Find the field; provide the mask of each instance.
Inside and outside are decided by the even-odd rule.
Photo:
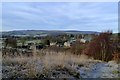
[[[120,74],[120,70],[118,64],[114,61],[104,62],[99,60],[95,60],[91,58],[89,58],[85,55],[75,55],[68,53],[64,53],[58,52],[60,53],[50,52],[45,52],[48,54],[37,54],[33,53],[36,55],[29,57],[22,56],[12,57],[6,56],[2,61],[2,77],[5,78],[44,78],[42,79],[49,78],[71,78],[75,79],[86,78],[118,78]]]

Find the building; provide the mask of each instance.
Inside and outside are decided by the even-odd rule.
[[[71,45],[72,44],[68,41],[69,42],[65,42],[64,45],[66,47],[70,47]]]
[[[56,45],[56,42],[52,42],[51,41],[50,46],[52,46]]]
[[[87,40],[86,40],[82,38],[83,39],[80,39],[81,44],[82,43],[86,43]]]

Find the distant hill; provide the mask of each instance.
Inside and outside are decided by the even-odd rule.
[[[66,34],[64,33],[69,34],[99,34],[99,32],[91,31],[83,31],[69,30],[64,31],[54,30],[17,30],[15,31],[1,32],[0,34],[5,35],[41,35],[42,34],[53,35]]]
[[[66,33],[70,33],[77,34],[99,34],[101,32],[89,31],[81,31],[69,30],[70,31],[66,31]]]

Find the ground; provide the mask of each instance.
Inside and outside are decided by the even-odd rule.
[[[47,78],[45,77],[52,78],[72,78],[76,79],[85,78],[119,78],[120,73],[119,64],[114,61],[104,62],[99,60],[89,59],[87,57],[83,56],[67,55],[60,54],[54,55],[53,54],[49,55],[32,57],[18,57],[12,58],[6,57],[8,58],[3,58],[2,71],[3,74],[2,75],[3,78],[14,78],[12,77],[17,78],[15,77],[24,78]]]
[[[87,63],[83,66],[78,69],[80,72],[81,77],[84,78],[118,78],[120,75],[119,64],[115,63],[117,62],[111,61],[107,63],[108,62],[101,62],[103,61],[97,62],[92,62],[94,61]]]

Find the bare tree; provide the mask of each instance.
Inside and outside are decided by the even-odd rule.
[[[93,57],[94,59],[98,59],[104,61],[110,61],[108,60],[112,59],[112,54],[114,50],[113,46],[112,45],[112,41],[111,43],[110,37],[112,33],[108,31],[109,32],[104,32],[102,33],[98,36],[91,42],[90,43],[87,48],[86,47],[85,54],[86,54]]]

